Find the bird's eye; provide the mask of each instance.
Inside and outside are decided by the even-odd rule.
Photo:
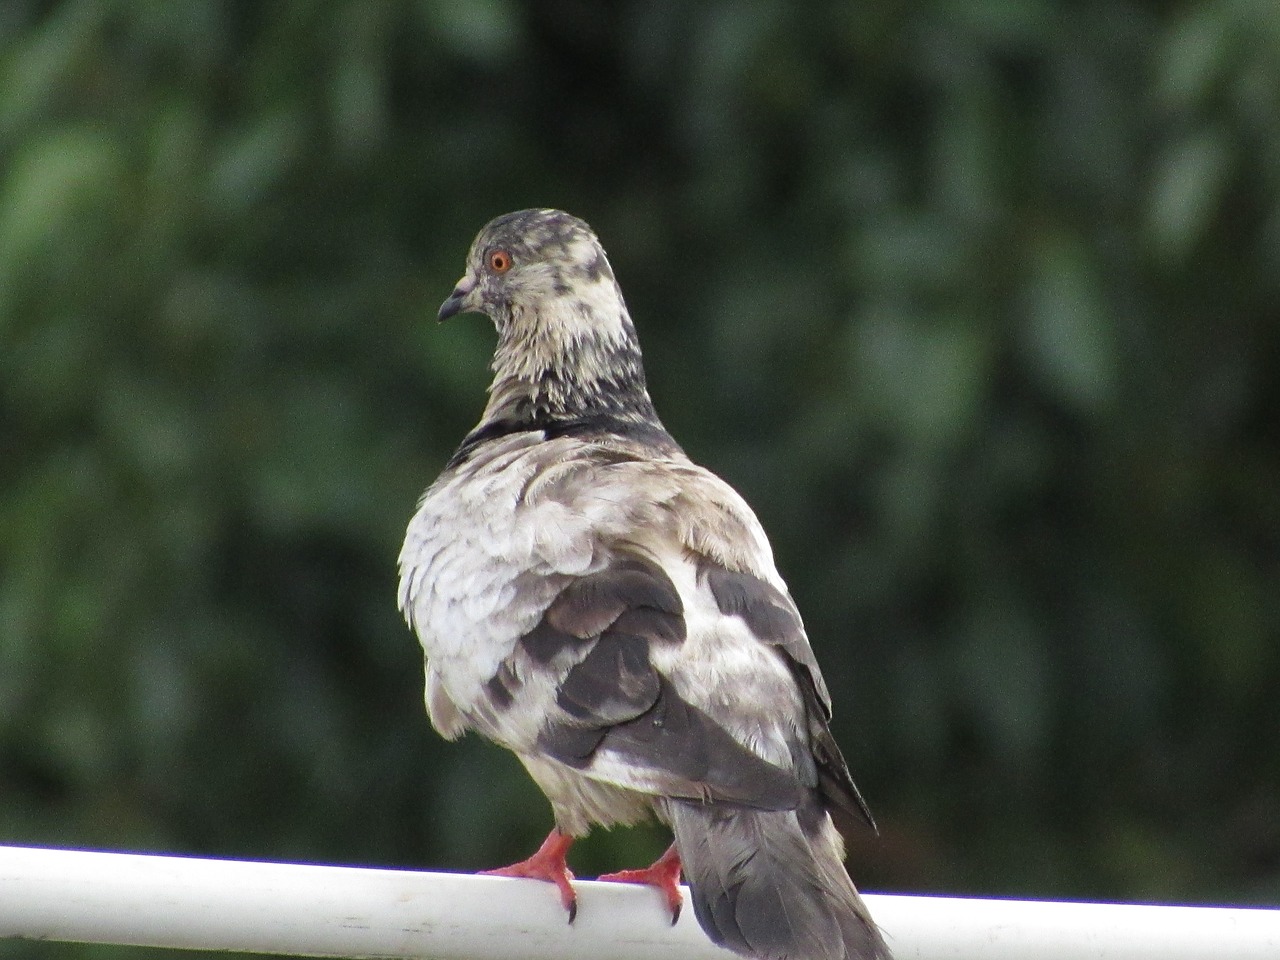
[[[488,265],[493,272],[499,274],[507,272],[512,267],[512,258],[510,253],[505,250],[494,250],[488,256]]]

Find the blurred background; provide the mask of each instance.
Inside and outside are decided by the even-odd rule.
[[[740,488],[767,527],[836,699],[835,729],[882,832],[851,838],[851,872],[866,890],[1228,903],[1280,903],[1280,4],[1255,0],[931,0],[848,3],[515,0],[414,1],[8,0],[0,9],[0,842],[473,871],[527,855],[550,826],[549,807],[512,757],[476,738],[445,745],[422,711],[420,650],[395,609],[397,549],[417,497],[482,410],[494,332],[480,316],[433,323],[476,231],[494,214],[557,205],[587,219],[601,234],[638,325],[660,414],[690,454]],[[596,834],[572,856],[580,875],[646,862],[667,842],[656,828]],[[0,957],[132,957],[132,950],[8,943]]]

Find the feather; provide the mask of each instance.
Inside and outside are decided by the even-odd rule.
[[[700,924],[714,942],[744,955],[772,960],[889,960],[891,953],[841,863],[838,840],[830,835],[830,824],[818,810],[740,811],[682,802],[667,802],[668,814],[692,894],[692,903]]]

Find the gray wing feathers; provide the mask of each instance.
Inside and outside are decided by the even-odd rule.
[[[621,765],[649,771],[649,778],[661,783],[663,794],[775,809],[795,807],[803,787],[793,772],[766,762],[730,735],[704,711],[682,698],[668,678],[653,666],[650,655],[653,647],[679,645],[687,637],[682,602],[671,580],[656,564],[627,556],[605,571],[573,581],[551,604],[539,624],[518,642],[515,657],[528,657],[530,668],[556,671],[554,709],[548,711],[536,744],[542,753],[579,770],[604,776]]]
[[[825,720],[831,718],[830,696],[792,600],[782,591],[760,578],[749,573],[729,570],[711,563],[705,563],[700,571],[722,614],[740,616],[759,641],[779,646],[792,661],[806,672],[816,693]]]
[[[732,571],[710,564],[704,564],[700,571],[722,614],[740,617],[760,642],[778,647],[789,661],[797,683],[805,697],[809,743],[817,769],[818,782],[825,798],[829,801],[843,828],[848,828],[850,821],[861,819],[874,829],[875,823],[868,806],[852,780],[843,757],[828,727],[831,716],[830,696],[793,602],[782,590],[751,574]]]

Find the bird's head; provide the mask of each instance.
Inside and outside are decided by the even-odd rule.
[[[597,236],[585,222],[560,210],[530,209],[504,215],[492,220],[479,232],[468,254],[466,271],[437,313],[441,321],[463,312],[481,312],[492,318],[500,337],[493,364],[497,376],[491,389],[491,407],[506,412],[515,400],[541,411],[569,411],[597,405],[607,399],[610,404],[648,405],[638,344],[620,289]]]
[[[602,300],[600,287],[605,287],[610,297],[618,296],[613,274],[597,237],[584,221],[556,209],[530,209],[503,215],[492,220],[479,232],[468,254],[466,271],[440,309],[437,317],[441,322],[461,312],[487,313],[501,330],[513,317],[559,305],[556,301]]]

